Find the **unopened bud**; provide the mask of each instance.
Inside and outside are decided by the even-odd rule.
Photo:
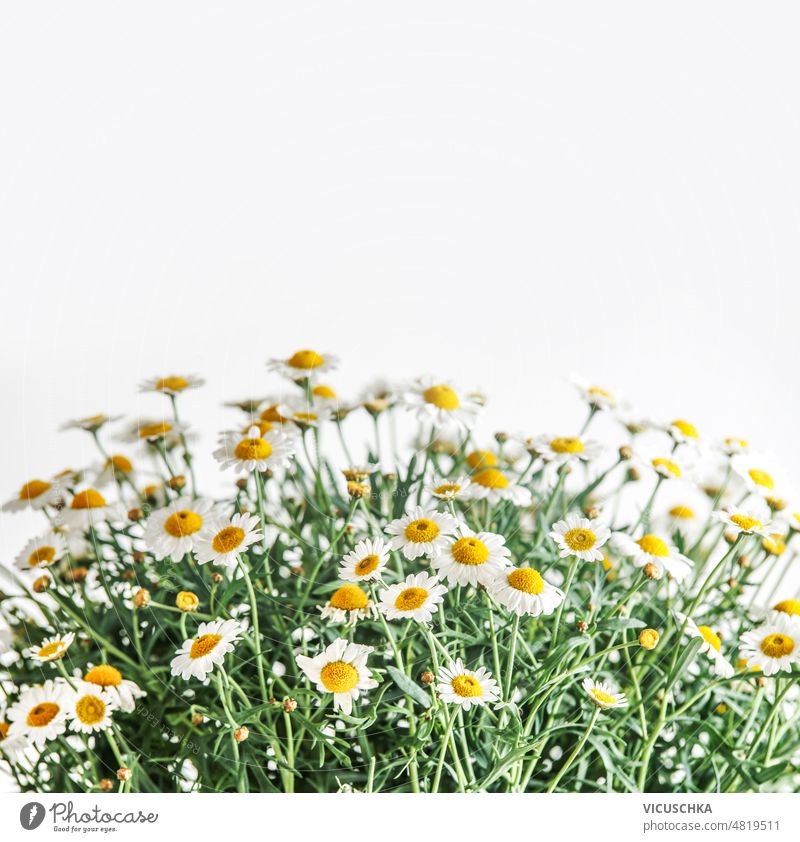
[[[741,568],[746,569],[750,568],[751,564],[750,559],[747,555],[741,555],[738,560],[738,564]]]
[[[433,672],[429,670],[426,670],[421,673],[420,680],[422,684],[429,685],[433,684],[435,677]]]
[[[499,444],[503,444],[508,441],[509,437],[507,433],[503,432],[496,432],[494,438]]]
[[[247,740],[249,736],[249,729],[245,726],[241,726],[234,731],[234,738],[237,743],[241,743]]]
[[[600,517],[601,513],[600,509],[593,505],[587,505],[583,510],[586,517],[591,519],[595,519]]]
[[[133,561],[136,563],[143,563],[146,557],[145,553],[140,551],[135,551],[132,555]]]
[[[631,460],[634,454],[632,448],[626,445],[619,448],[619,455],[622,460]]]
[[[198,727],[204,723],[205,718],[202,714],[198,713],[193,713],[191,719],[193,725]]]
[[[126,569],[123,573],[123,578],[127,581],[131,581],[136,578],[136,574],[134,570],[130,569]]]
[[[211,577],[212,583],[215,584],[220,584],[224,580],[224,576],[218,572],[214,572]]]
[[[128,511],[128,520],[135,522],[141,520],[144,515],[142,508],[134,507]]]
[[[361,499],[369,496],[371,492],[371,489],[369,485],[353,481],[346,482],[348,495],[352,499]]]
[[[111,779],[107,778],[102,778],[98,784],[98,788],[103,792],[111,792],[114,788],[114,783]]]
[[[33,583],[32,588],[35,593],[43,593],[49,588],[51,584],[51,578],[47,575],[42,575],[36,579]]]
[[[715,713],[719,715],[723,715],[728,712],[729,708],[727,704],[723,703],[719,703],[715,709]]]
[[[296,699],[292,698],[286,698],[283,702],[283,710],[288,713],[295,711],[297,707],[297,703]]]
[[[132,770],[127,767],[120,767],[117,772],[117,777],[118,781],[124,782],[129,781],[132,777]]]
[[[651,580],[660,580],[663,575],[663,568],[653,562],[648,562],[643,569],[644,575]]]
[[[139,588],[134,594],[133,601],[135,608],[143,608],[149,605],[151,597],[150,592],[144,588]]]
[[[737,588],[739,583],[737,579],[732,577],[727,580],[727,585],[732,589],[733,589]]]
[[[84,580],[88,574],[88,568],[81,566],[77,566],[75,567],[71,567],[66,570],[63,575],[65,580],[73,582],[80,582]]]
[[[174,490],[179,490],[183,488],[186,484],[186,478],[182,475],[177,475],[170,478],[167,482],[168,487]]]
[[[248,485],[248,480],[245,478],[241,478],[236,481],[236,486],[241,490],[246,490]]]
[[[176,605],[182,612],[191,612],[196,610],[199,606],[199,598],[195,593],[187,591],[180,591],[176,597]]]
[[[649,628],[644,628],[639,635],[639,642],[642,647],[647,650],[654,650],[659,640],[659,634],[655,629]]]
[[[585,620],[581,620],[576,623],[576,628],[580,633],[584,633],[589,629],[589,625]]]
[[[759,676],[758,678],[757,676],[756,682],[757,686],[762,688],[767,686],[767,678],[763,676]]]
[[[627,470],[627,480],[633,482],[637,481],[642,477],[638,469],[632,467]]]

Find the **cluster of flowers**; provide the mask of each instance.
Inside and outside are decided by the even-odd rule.
[[[159,708],[178,697],[195,731],[213,720],[230,738],[230,757],[220,755],[218,739],[193,766],[201,788],[294,788],[310,763],[297,763],[301,742],[340,763],[362,760],[347,785],[371,790],[399,785],[376,781],[376,752],[363,729],[376,721],[390,684],[399,698],[387,703],[383,723],[407,732],[396,773],[415,791],[438,791],[444,782],[457,789],[556,789],[583,752],[602,710],[633,707],[633,738],[614,749],[638,767],[628,779],[605,760],[596,780],[633,790],[665,785],[649,762],[657,745],[668,753],[681,716],[697,715],[697,732],[716,693],[730,694],[712,709],[741,711],[716,746],[729,755],[722,771],[702,749],[696,773],[729,788],[785,778],[794,740],[781,760],[775,734],[796,736],[796,664],[800,663],[800,601],[789,597],[767,608],[756,603],[784,588],[800,513],[787,482],[740,438],[708,443],[685,419],[657,425],[607,391],[576,380],[588,414],[577,436],[496,434],[496,447],[479,449],[471,438],[485,398],[429,378],[398,386],[379,382],[351,406],[321,381],[338,363],[334,356],[304,349],[270,366],[298,388],[290,397],[235,401],[243,421],[221,435],[213,456],[220,470],[234,473],[235,495],[221,502],[198,494],[189,427],[179,420],[178,398],[204,381],[192,376],[158,377],[141,388],[170,398],[171,416],[137,421],[119,437],[143,445],[144,470],[128,455],[108,452],[101,433],[116,419],[101,414],[67,424],[92,435],[102,461],[91,469],[26,482],[4,510],[38,509],[48,520],[48,529],[21,549],[14,595],[1,604],[8,623],[4,646],[17,652],[2,688],[8,701],[0,728],[0,751],[23,788],[43,787],[67,751],[76,761],[72,785],[103,786],[94,759],[110,750],[122,787],[161,787],[142,727],[117,723],[150,693]],[[565,761],[557,743],[546,761],[541,756],[560,727],[559,708],[578,678],[593,711]],[[373,419],[375,438],[362,462],[353,462],[343,424],[357,410]],[[401,457],[395,414],[416,415],[418,440],[409,456]],[[251,732],[264,738],[264,773],[253,772],[240,753]],[[624,439],[619,447],[605,447],[587,435],[599,416]],[[232,760],[236,773],[221,786],[211,769]],[[496,729],[498,746],[477,748],[481,727]],[[165,584],[176,591],[173,606],[152,599]],[[326,697],[341,720],[324,724]],[[36,683],[34,670],[57,669],[57,676]],[[337,732],[355,735],[343,754]],[[739,637],[738,655],[724,642],[732,633]],[[697,655],[705,659],[713,679],[704,679]],[[785,685],[764,683],[781,672],[788,675]],[[168,763],[171,778],[188,776],[183,771]],[[763,694],[773,702],[759,720]],[[186,618],[203,618],[189,634]],[[328,430],[339,438],[323,449]],[[480,720],[464,720],[477,707]]]

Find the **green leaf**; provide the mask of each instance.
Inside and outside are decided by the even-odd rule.
[[[705,641],[700,637],[693,637],[686,645],[680,655],[668,679],[667,689],[669,689],[674,685],[681,675],[689,666],[693,661],[698,651]]]
[[[387,670],[392,679],[405,694],[411,697],[426,709],[430,707],[431,703],[430,697],[426,694],[424,690],[394,666],[388,666]]]

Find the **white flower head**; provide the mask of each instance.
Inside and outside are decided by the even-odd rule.
[[[582,462],[588,462],[598,457],[602,452],[602,448],[599,443],[579,437],[573,436],[569,437],[559,436],[542,435],[534,438],[529,446],[545,461],[556,465],[575,464]]]
[[[746,659],[748,668],[760,668],[765,676],[770,676],[781,671],[791,672],[793,664],[800,662],[800,618],[785,613],[781,613],[766,623],[740,636],[740,655]]]
[[[277,430],[270,430],[262,434],[261,428],[254,424],[246,434],[235,432],[224,433],[220,440],[220,445],[212,454],[219,463],[222,470],[233,468],[236,472],[245,474],[255,471],[263,472],[268,470],[287,466],[294,454],[294,446],[290,437]]]
[[[593,704],[602,709],[607,709],[623,707],[629,705],[624,693],[616,693],[608,682],[596,682],[587,676],[582,683],[582,687],[589,697]]]
[[[87,682],[80,682],[71,695],[67,716],[71,730],[87,734],[108,729],[113,724],[112,713],[114,706],[112,699],[105,689]]]
[[[379,609],[389,620],[412,619],[418,622],[429,622],[448,590],[446,586],[442,585],[437,577],[422,572],[407,576],[404,582],[389,586],[379,594]]]
[[[610,531],[606,525],[597,519],[590,519],[572,513],[553,525],[552,530],[549,534],[559,548],[560,557],[574,556],[583,560],[592,562],[603,560],[603,554],[599,548],[603,546],[610,536]]]
[[[372,647],[348,642],[340,637],[315,657],[296,655],[296,662],[316,687],[318,692],[333,694],[334,710],[340,710],[347,715],[351,714],[353,701],[358,699],[362,691],[377,687],[377,681],[372,678],[371,670],[367,666],[367,660],[370,653],[374,651]]]
[[[361,589],[357,584],[348,583],[341,586],[334,591],[329,600],[324,606],[318,606],[322,617],[334,623],[345,623],[350,626],[354,626],[358,620],[375,615],[376,611],[374,604],[366,592]]]
[[[447,382],[438,382],[431,378],[423,378],[410,385],[400,398],[401,405],[414,412],[420,421],[432,424],[434,428],[453,426],[468,429],[473,426],[482,406],[474,395],[460,392]]]
[[[218,516],[209,518],[195,540],[194,553],[199,564],[212,562],[216,565],[228,568],[234,567],[240,557],[249,547],[262,539],[259,517],[246,513],[237,513],[229,518]]]
[[[179,497],[164,507],[153,511],[146,523],[143,537],[145,545],[158,561],[168,557],[177,562],[181,561],[185,555],[192,551],[207,519],[214,513],[214,505],[212,501],[198,498]]]
[[[324,354],[308,349],[303,349],[295,352],[289,357],[285,359],[271,359],[268,363],[268,368],[294,381],[302,381],[316,378],[320,375],[331,371],[337,367],[339,361],[338,357],[332,354]]]
[[[471,483],[465,495],[470,499],[487,500],[491,506],[507,500],[518,506],[525,507],[530,505],[532,497],[529,489],[517,483],[507,474],[494,467],[486,467],[471,475]]]
[[[216,620],[200,624],[194,637],[186,640],[171,662],[171,670],[173,675],[179,676],[185,680],[195,677],[202,681],[214,668],[224,662],[225,655],[232,651],[242,632],[240,624],[234,620]]]
[[[703,641],[700,647],[699,651],[707,656],[710,661],[714,672],[717,676],[725,678],[733,676],[735,671],[734,667],[722,654],[721,638],[710,626],[698,626],[692,618],[679,612],[674,612],[680,626],[685,623],[685,633],[691,637],[700,637]]]
[[[447,546],[430,561],[439,576],[445,578],[448,583],[466,586],[486,585],[509,564],[510,551],[505,545],[505,538],[501,535],[488,532],[474,532],[465,525],[460,524],[456,536],[447,538]]]
[[[72,694],[71,688],[62,680],[48,680],[43,684],[24,691],[16,703],[9,707],[6,715],[10,724],[8,736],[25,735],[35,747],[41,749],[46,741],[60,736],[66,729],[66,717]]]
[[[61,425],[60,430],[65,431],[76,429],[94,433],[107,424],[118,420],[123,417],[120,415],[109,416],[99,412],[98,414],[75,419],[68,420]]]
[[[611,540],[613,546],[621,554],[631,559],[636,567],[642,568],[649,563],[654,564],[659,571],[667,573],[680,584],[691,572],[693,564],[691,560],[679,552],[676,548],[663,538],[651,533],[646,534],[635,540],[625,533],[614,533]]]
[[[578,391],[582,399],[592,408],[597,410],[606,411],[614,409],[620,401],[620,396],[606,389],[594,385],[588,381],[581,377],[573,375],[570,379]]]
[[[726,525],[734,534],[756,534],[769,539],[771,532],[769,525],[769,513],[766,507],[760,506],[738,507],[740,506],[731,505],[722,510],[712,512],[712,517]]]
[[[500,571],[488,586],[488,592],[498,603],[519,616],[528,615],[533,617],[552,614],[564,600],[565,595],[563,591],[546,580],[539,571],[529,567],[511,567]]]
[[[198,388],[204,385],[205,380],[193,374],[183,375],[172,375],[150,378],[144,381],[140,385],[140,392],[151,392],[162,393],[171,396],[176,396],[187,390]]]
[[[370,581],[379,579],[389,560],[389,551],[382,539],[368,539],[358,542],[353,550],[345,555],[340,563],[339,578],[345,581],[351,582]]]
[[[432,496],[438,499],[447,501],[465,498],[469,497],[469,489],[472,481],[465,475],[461,475],[453,479],[443,478],[436,478],[426,485],[426,491]]]
[[[664,425],[664,429],[676,443],[695,445],[699,443],[699,434],[697,429],[693,423],[683,419],[678,419]]]
[[[425,556],[432,559],[446,548],[448,536],[454,533],[457,526],[457,520],[448,514],[417,506],[409,508],[407,515],[390,522],[385,528],[386,533],[391,536],[390,550],[402,550],[404,556],[410,560]]]
[[[2,510],[9,512],[19,511],[28,508],[40,510],[48,506],[56,506],[65,496],[65,485],[59,478],[49,481],[34,479],[23,484],[17,494],[3,504]]]
[[[96,686],[104,690],[114,707],[124,712],[133,712],[136,707],[136,700],[147,695],[135,682],[123,678],[121,672],[113,666],[106,664],[101,664],[89,669],[84,676],[85,682]]]
[[[127,514],[125,507],[120,502],[108,502],[98,490],[93,488],[88,488],[75,493],[68,506],[59,512],[59,520],[71,530],[82,532],[105,522],[122,522],[126,520]]]
[[[50,566],[63,557],[67,550],[67,542],[63,534],[54,530],[49,530],[41,536],[30,540],[16,557],[15,565],[18,569],[26,571],[39,570]]]
[[[49,637],[44,640],[41,645],[29,647],[29,657],[33,660],[42,663],[52,662],[61,659],[74,641],[75,637],[74,633],[70,632],[63,635],[58,635]]]
[[[479,706],[496,702],[500,695],[497,683],[486,669],[481,667],[477,670],[466,669],[460,657],[446,667],[440,668],[437,677],[436,691],[442,701],[448,704],[459,704],[465,711],[474,706]]]

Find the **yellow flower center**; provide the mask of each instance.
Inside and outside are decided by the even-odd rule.
[[[750,478],[756,485],[772,490],[776,486],[773,477],[768,473],[762,470],[756,469],[751,469],[747,471]]]
[[[530,568],[519,568],[508,574],[507,579],[508,584],[517,590],[534,595],[540,594],[544,589],[544,580],[539,572]]]
[[[23,485],[19,493],[19,499],[29,501],[38,497],[47,491],[51,487],[51,483],[40,480],[33,480]]]
[[[773,536],[762,538],[762,547],[770,554],[776,556],[782,555],[786,551],[786,546],[780,535],[771,535]]]
[[[5,739],[7,736],[10,728],[9,724],[3,721],[0,721],[0,740]]]
[[[223,638],[217,634],[204,634],[193,641],[189,654],[191,659],[199,659],[211,653]]]
[[[188,380],[179,376],[170,376],[158,380],[155,385],[155,391],[165,391],[180,392],[187,388],[189,384]]]
[[[594,532],[588,529],[582,528],[574,528],[567,531],[564,535],[564,541],[571,550],[576,551],[583,551],[591,549],[594,545],[596,541],[596,536]]]
[[[312,350],[299,350],[290,357],[287,362],[290,367],[298,369],[309,370],[317,368],[324,364],[324,357],[318,353]]]
[[[652,460],[653,467],[657,469],[662,468],[676,478],[681,477],[681,468],[674,462],[665,458],[656,458]]]
[[[487,561],[489,557],[489,549],[483,542],[474,537],[463,537],[454,542],[451,548],[451,554],[454,560],[461,564],[473,566],[481,565]]]
[[[194,592],[180,591],[176,597],[176,605],[181,611],[188,612],[196,610],[199,606],[199,598]]]
[[[241,545],[245,537],[245,532],[241,528],[234,526],[227,526],[218,532],[214,537],[212,541],[212,547],[216,553],[227,553],[231,552]]]
[[[646,534],[636,541],[636,542],[645,553],[660,557],[665,557],[669,555],[669,550],[667,544],[660,538],[652,534]]]
[[[749,446],[747,440],[741,438],[731,437],[726,437],[724,441],[727,445],[732,446],[738,446],[742,448],[746,448]]]
[[[322,669],[320,675],[321,681],[328,691],[335,693],[346,693],[354,689],[358,683],[359,679],[358,671],[352,664],[342,661],[336,661],[326,664]]]
[[[435,406],[440,409],[451,411],[458,409],[460,405],[459,399],[455,391],[447,385],[435,385],[424,390],[423,395],[426,402]]]
[[[679,430],[684,436],[691,438],[698,438],[699,436],[697,429],[694,425],[687,421],[680,419],[672,422],[672,426]]]
[[[335,608],[347,611],[366,609],[368,602],[367,594],[356,585],[352,584],[347,584],[337,589],[332,595],[330,599],[331,606]]]
[[[593,396],[601,397],[613,402],[615,397],[608,391],[598,387],[593,386],[588,389],[589,394]]]
[[[131,472],[133,468],[131,461],[125,456],[121,454],[115,454],[106,460],[105,466],[108,470],[110,468],[116,471],[127,474]]]
[[[86,695],[79,699],[75,708],[77,716],[84,725],[93,725],[102,721],[105,715],[106,705],[99,697],[92,695]]]
[[[307,424],[317,422],[319,417],[316,414],[308,412],[297,412],[292,415],[294,421],[300,424],[306,423]]]
[[[76,510],[80,510],[96,508],[101,508],[107,506],[106,501],[100,493],[94,489],[87,489],[76,493],[70,504],[71,509]]]
[[[144,425],[139,428],[138,434],[140,439],[155,438],[160,437],[165,435],[173,429],[172,425],[166,422]]]
[[[260,437],[254,438],[245,438],[238,443],[235,449],[235,454],[236,458],[243,461],[254,460],[263,460],[268,458],[272,453],[272,447],[264,438]]]
[[[266,420],[260,419],[249,422],[241,431],[243,435],[247,435],[252,427],[257,427],[262,437],[268,432],[274,428],[272,423]]]
[[[408,540],[413,543],[423,543],[432,541],[439,535],[440,530],[436,523],[429,519],[421,518],[410,522],[405,530],[405,535]]]
[[[110,665],[99,665],[92,668],[84,675],[84,681],[104,687],[113,686],[115,687],[121,684],[123,677],[119,670]]]
[[[31,567],[36,567],[40,565],[47,566],[51,564],[54,560],[56,552],[55,548],[50,546],[40,546],[31,553],[28,558],[28,565]]]
[[[616,705],[616,699],[611,695],[601,689],[595,687],[590,690],[591,694],[598,702],[609,705]]]
[[[579,438],[571,437],[559,437],[551,440],[550,445],[551,449],[557,453],[562,454],[577,454],[583,452],[585,448],[584,444]]]
[[[434,494],[440,495],[457,494],[460,490],[460,485],[452,483],[445,483],[434,488]]]
[[[48,658],[54,655],[64,648],[65,650],[65,645],[63,641],[59,640],[47,644],[40,648],[37,654],[38,657],[43,658]]]
[[[468,675],[461,675],[453,678],[451,684],[453,690],[459,697],[478,697],[482,695],[482,688],[480,683],[474,676]]]
[[[674,518],[687,520],[695,518],[695,513],[690,507],[679,505],[670,509],[669,512],[670,516]]]
[[[495,467],[498,462],[497,457],[492,452],[484,450],[476,450],[467,455],[466,460],[471,469],[476,470],[488,467]]]
[[[795,646],[795,642],[792,637],[782,634],[771,634],[763,639],[760,646],[762,652],[767,656],[773,658],[778,658],[790,655],[794,650]]]
[[[477,484],[490,489],[502,489],[508,487],[509,481],[505,475],[499,470],[491,468],[487,468],[474,475],[473,480]]]
[[[364,557],[358,561],[354,568],[355,573],[360,576],[366,576],[376,570],[380,563],[379,555],[371,554]]]
[[[312,394],[316,397],[326,400],[335,400],[337,396],[333,389],[325,385],[319,384],[312,389]]]
[[[31,727],[43,727],[47,725],[57,716],[60,711],[60,706],[52,702],[41,702],[29,710],[26,720],[27,725]]]
[[[202,528],[203,520],[197,513],[189,510],[181,510],[174,513],[167,518],[164,523],[164,530],[174,537],[179,538],[193,534]]]
[[[780,602],[775,605],[773,610],[792,615],[800,616],[800,600],[794,599],[788,599]]]
[[[273,423],[283,424],[289,420],[289,419],[281,415],[277,408],[277,405],[271,405],[262,411],[260,416],[261,420]]]
[[[709,626],[698,626],[698,630],[702,636],[705,642],[718,652],[721,652],[721,639]]]
[[[750,531],[756,528],[761,528],[763,525],[760,520],[754,518],[743,514],[732,514],[730,520],[744,531]]]
[[[411,587],[405,589],[398,594],[395,601],[395,608],[402,611],[410,611],[415,610],[423,606],[429,595],[427,590],[417,587]]]

